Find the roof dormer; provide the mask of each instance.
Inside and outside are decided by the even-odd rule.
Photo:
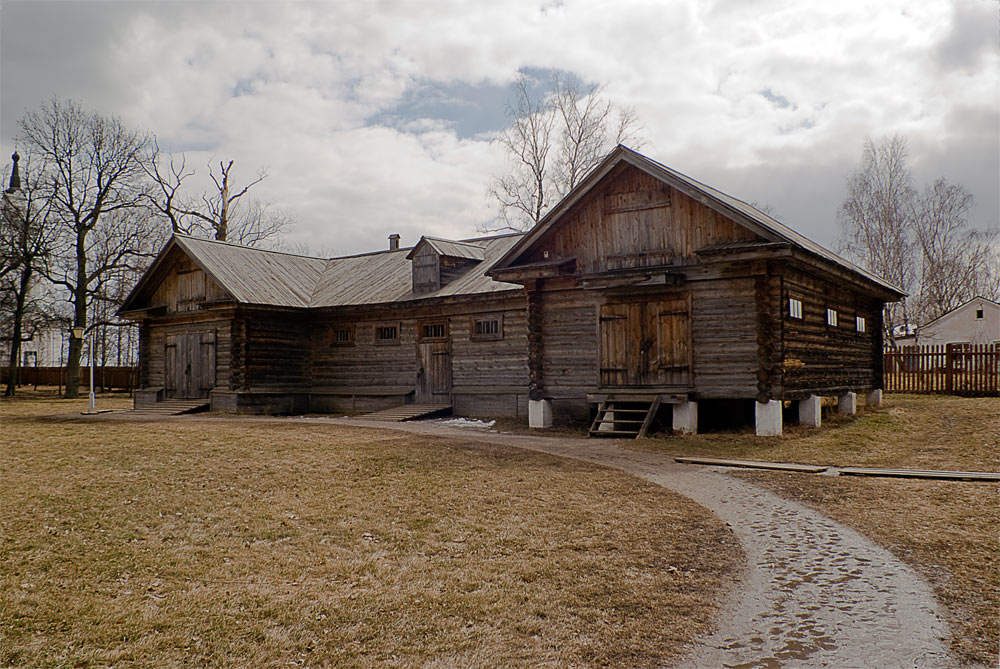
[[[412,261],[412,289],[414,293],[427,293],[436,291],[463,275],[471,268],[483,261],[485,256],[483,248],[474,244],[428,237],[422,237],[405,258]]]

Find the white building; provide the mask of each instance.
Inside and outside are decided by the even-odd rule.
[[[914,345],[922,346],[931,345],[962,344],[980,345],[989,344],[1000,344],[1000,304],[989,299],[977,296],[931,321],[917,328],[915,335],[897,339],[898,344],[903,346]]]

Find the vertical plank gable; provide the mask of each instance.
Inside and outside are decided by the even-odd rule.
[[[689,264],[698,262],[694,252],[708,245],[726,242],[753,240],[757,238],[753,232],[643,171],[628,165],[622,165],[608,176],[603,183],[565,214],[564,218],[534,245],[532,251],[520,262],[529,263],[547,259],[576,257],[578,271],[584,274],[666,264]]]

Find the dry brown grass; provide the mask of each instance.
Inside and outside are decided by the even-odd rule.
[[[762,484],[789,498],[797,499],[864,533],[916,568],[932,585],[940,602],[945,605],[952,630],[952,648],[963,662],[996,666],[1000,633],[1000,503],[996,484],[975,482],[921,481],[851,477],[830,477],[768,472],[743,472],[736,475]],[[1000,399],[888,395],[884,408],[867,412],[858,419],[836,418],[819,430],[794,428],[781,438],[760,439],[749,435],[724,434],[647,440],[637,446],[665,453],[832,465],[997,471],[1000,457]]]
[[[391,432],[306,424],[222,421],[121,422],[38,419],[40,414],[82,411],[87,400],[3,402],[2,557],[0,561],[0,665],[43,667],[86,666],[535,666],[599,665],[652,666],[667,662],[711,620],[718,596],[743,560],[734,539],[718,520],[684,498],[621,473],[573,461],[510,449],[476,446]]]

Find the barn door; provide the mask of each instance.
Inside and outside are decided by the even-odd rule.
[[[451,387],[452,373],[447,321],[438,322],[421,324],[417,345],[418,371],[415,398],[416,403],[451,404]]]
[[[215,332],[198,332],[173,335],[168,335],[166,339],[165,357],[164,392],[166,398],[186,399],[207,398],[215,383]]]
[[[639,301],[602,305],[600,317],[600,339],[601,343],[600,382],[602,386],[611,387],[621,386],[636,387],[690,385],[691,380],[690,345],[690,322],[687,298],[644,302]]]

